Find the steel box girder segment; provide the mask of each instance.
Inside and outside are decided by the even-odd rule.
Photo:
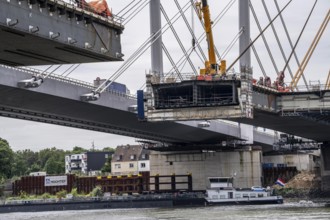
[[[46,7],[42,7],[42,4],[29,4],[28,1],[8,1],[0,0],[0,41],[2,42],[0,46],[0,63],[15,65],[39,65],[69,63],[79,63],[122,60],[120,36],[123,30],[122,25],[99,16],[82,10],[71,5],[60,2],[49,0]]]
[[[173,84],[156,84],[152,85],[154,96],[155,105],[155,109],[178,108],[190,107],[217,106],[234,105],[238,105],[238,94],[237,90],[240,84],[240,81],[233,80],[219,81],[199,81],[191,80]]]
[[[195,80],[192,80],[179,83],[151,84],[154,96],[151,103],[155,103],[154,106],[147,106],[146,119],[149,121],[164,121],[187,120],[202,120],[237,117],[244,117],[245,113],[239,99],[240,95],[240,81],[238,80],[201,81]]]

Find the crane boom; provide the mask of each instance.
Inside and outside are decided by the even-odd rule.
[[[203,0],[200,2],[196,2],[196,6],[198,10],[198,15],[200,20],[204,20],[204,23],[207,40],[208,46],[208,54],[209,60],[205,60],[205,69],[201,69],[200,71],[200,75],[211,74],[209,75],[218,74],[219,66],[217,63],[215,53],[214,42],[212,30],[212,25],[209,6],[207,0]],[[225,65],[225,62],[221,61],[221,66]],[[226,69],[225,67],[223,68]]]

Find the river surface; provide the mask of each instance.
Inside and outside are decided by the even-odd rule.
[[[314,203],[310,201],[301,201],[299,202],[287,202],[283,204],[275,205],[256,205],[234,206],[217,206],[193,208],[161,208],[139,209],[120,209],[98,210],[74,211],[38,212],[34,213],[16,213],[0,214],[0,220],[105,220],[109,219],[122,220],[150,220],[161,219],[165,220],[172,219],[176,220],[205,219],[232,219],[236,220],[247,219],[279,219],[283,220],[302,219],[330,219],[330,208],[324,206],[324,203]]]

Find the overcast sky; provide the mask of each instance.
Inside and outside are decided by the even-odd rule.
[[[103,133],[27,121],[0,117],[0,137],[8,140],[13,150],[20,150],[28,148],[38,150],[53,146],[64,149],[70,149],[76,146],[90,148],[94,140],[96,148],[113,147],[123,144],[132,144],[136,141],[132,138]],[[126,60],[149,36],[149,7],[147,6],[131,21],[126,25],[122,37],[122,51]],[[330,57],[330,31],[327,27],[305,71],[305,75],[308,81],[315,81],[319,80],[324,84],[330,67],[329,63]],[[238,6],[237,0],[227,13],[213,29],[215,44],[221,55],[238,32]],[[314,1],[310,0],[293,0],[283,15],[293,43],[297,39]],[[298,58],[302,60],[325,16],[330,7],[330,0],[319,0],[297,48]],[[142,86],[145,80],[145,74],[150,68],[150,53],[148,49],[122,76],[118,78],[117,82],[124,83],[133,93]],[[97,77],[108,78],[118,69],[122,62],[113,63],[107,63],[82,64],[70,77],[91,82]],[[263,43],[261,37],[255,44],[264,67],[273,80],[276,78],[276,72]],[[265,34],[267,41],[272,52],[278,68],[282,69],[285,63],[271,28]],[[173,59],[177,61],[183,54],[172,33],[169,29],[163,36],[163,40]],[[174,25],[186,49],[191,47],[191,36],[181,18]],[[268,23],[268,19],[260,0],[252,0],[253,6],[257,13],[260,24],[264,28]],[[215,18],[230,0],[209,0],[211,17]],[[287,57],[291,51],[283,27],[278,19],[275,26]],[[115,15],[133,0],[107,1]],[[170,18],[178,11],[174,1],[162,0],[163,5]],[[238,57],[238,42],[225,57],[228,66]],[[262,74],[253,54],[251,53],[254,78],[259,78]],[[259,31],[251,13],[251,38],[257,37]],[[190,55],[196,68],[203,67],[203,63],[195,52]],[[199,37],[203,32],[199,20],[194,15],[195,33]],[[273,18],[277,12],[273,0],[267,0],[267,5]],[[170,63],[164,54],[164,72],[169,71],[171,67]],[[290,64],[294,75],[298,66],[292,58]],[[190,73],[192,70],[187,63],[182,69],[182,73]],[[191,24],[191,8],[186,11],[187,18]],[[289,0],[278,0],[280,7],[284,6]],[[207,55],[207,46],[204,40],[201,45]],[[179,0],[182,8],[189,0]],[[61,74],[68,66],[59,69],[56,73]],[[291,78],[287,72],[285,81],[290,82]],[[238,65],[233,66],[238,71]],[[165,24],[164,17],[162,21]]]

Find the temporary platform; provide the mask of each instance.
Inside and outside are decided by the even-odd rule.
[[[71,4],[58,0],[0,0],[0,63],[14,66],[37,65],[80,63],[111,61],[122,61],[121,44],[120,36],[124,28],[120,22],[113,17],[106,17],[83,9]]]

